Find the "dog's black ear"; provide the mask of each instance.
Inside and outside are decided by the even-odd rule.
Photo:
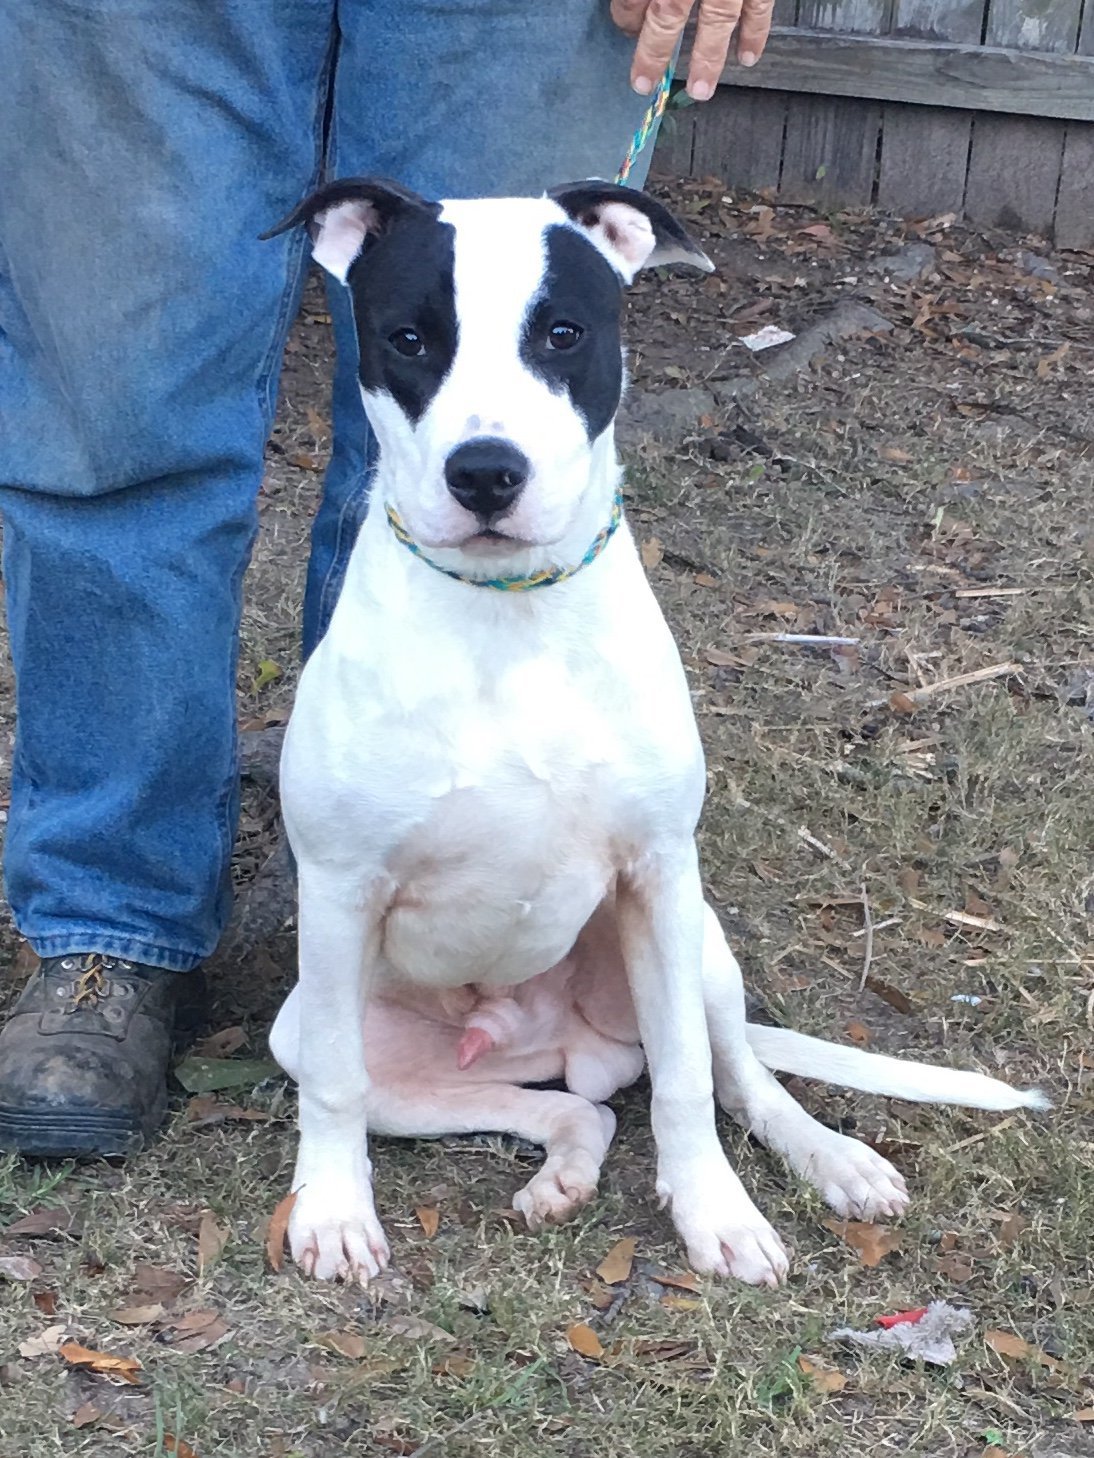
[[[605,181],[592,179],[563,185],[550,190],[548,194],[608,257],[629,283],[640,268],[678,262],[690,264],[706,272],[713,272],[714,265],[667,208],[643,192]]]
[[[360,253],[366,237],[382,233],[399,217],[415,211],[434,217],[439,214],[441,206],[388,179],[375,177],[357,177],[328,183],[305,199],[280,222],[261,236],[264,241],[303,223],[307,224],[312,238],[314,258],[336,278],[345,284],[349,269]]]

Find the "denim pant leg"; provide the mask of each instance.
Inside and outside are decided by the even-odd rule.
[[[17,729],[5,872],[16,923],[42,956],[91,949],[185,971],[213,949],[225,918],[236,803],[235,678],[241,583],[256,524],[255,503],[283,340],[298,295],[305,239],[298,235],[263,244],[257,238],[316,178],[330,57],[334,0],[106,0],[6,0],[0,11],[0,178],[0,489],[8,618],[17,684]]]
[[[373,173],[388,175],[433,198],[538,193],[553,185],[587,177],[614,178],[649,102],[629,89],[629,70],[635,42],[613,26],[606,0],[424,0],[338,0],[339,44],[327,174],[332,177]],[[337,350],[333,405],[334,451],[314,529],[304,615],[304,653],[310,652],[326,628],[365,509],[376,443],[365,421],[357,383],[357,353],[347,290],[329,287]],[[628,182],[642,187],[653,146],[652,137]]]

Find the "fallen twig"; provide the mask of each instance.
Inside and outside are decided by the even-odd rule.
[[[894,916],[877,923],[873,924],[873,931],[878,932],[891,927],[902,923],[903,918],[899,916]],[[852,939],[857,939],[863,937],[867,934],[867,926],[864,927],[851,933]]]
[[[854,646],[860,644],[861,639],[857,637],[776,632],[750,634],[748,642],[770,642],[775,643],[832,646]]]
[[[861,896],[864,924],[862,929],[864,936],[864,947],[863,964],[858,987],[860,993],[865,987],[869,976],[873,956],[874,926],[866,884],[864,880],[861,887]]]
[[[898,691],[902,698],[916,705],[920,704],[937,694],[1021,672],[1021,665],[1014,662],[1005,662],[936,681],[918,688],[902,690]],[[890,702],[888,698],[869,701],[866,707],[875,708],[883,706]]]
[[[797,830],[798,837],[824,857],[833,860],[842,866],[846,867],[848,863],[831,847],[816,837],[806,828],[806,827],[802,826]]]
[[[952,924],[986,931],[999,932],[1004,930],[1003,925],[991,918],[978,916],[957,910],[952,910],[944,913],[943,919]]]

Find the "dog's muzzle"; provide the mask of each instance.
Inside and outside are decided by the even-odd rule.
[[[484,526],[502,516],[513,507],[531,472],[531,466],[525,455],[510,442],[499,438],[479,438],[461,444],[449,456],[445,464],[445,479],[450,493],[460,505],[474,514]]]

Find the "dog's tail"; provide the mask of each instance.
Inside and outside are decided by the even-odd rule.
[[[912,1101],[955,1104],[990,1110],[1004,1110],[1022,1107],[1042,1110],[1052,1107],[1050,1099],[1039,1089],[1018,1090],[999,1080],[974,1072],[938,1067],[872,1053],[826,1041],[787,1029],[749,1023],[747,1027],[748,1042],[761,1063],[771,1070],[876,1094]]]

